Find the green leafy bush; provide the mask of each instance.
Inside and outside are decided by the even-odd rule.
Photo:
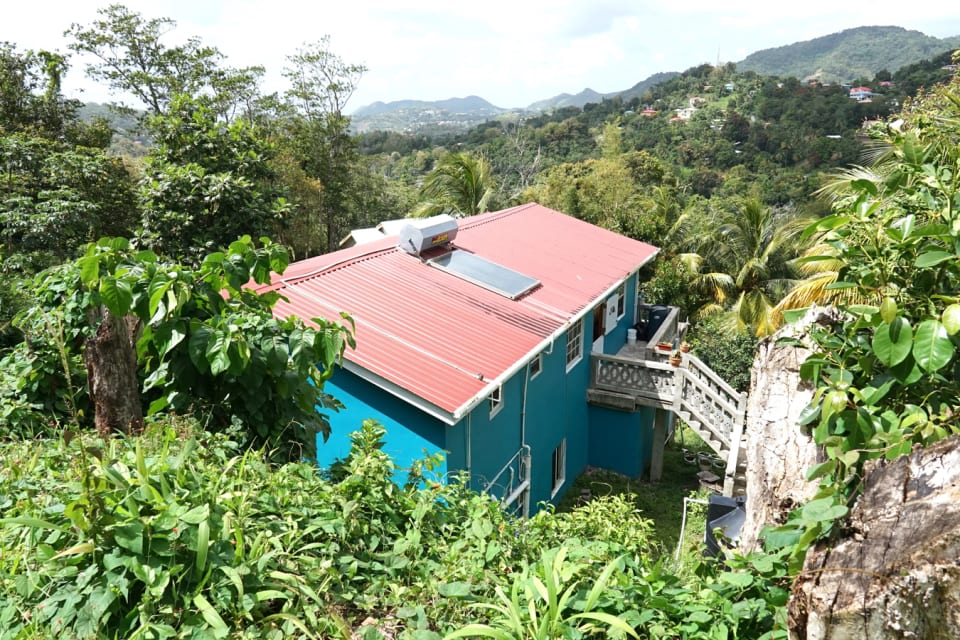
[[[463,482],[394,484],[396,466],[382,451],[384,428],[370,421],[352,436],[354,445],[337,482],[330,482],[311,463],[270,464],[268,454],[244,448],[224,435],[201,431],[191,418],[168,418],[149,424],[144,434],[100,440],[85,432],[65,432],[61,439],[0,443],[0,640],[20,638],[311,638],[388,637],[434,640],[474,623],[496,628],[499,612],[485,605],[517,590],[527,616],[551,611],[560,626],[594,637],[609,627],[629,636],[625,624],[641,637],[716,637],[713,627],[744,632],[736,637],[756,637],[774,627],[774,609],[765,576],[726,578],[720,568],[703,567],[703,577],[688,582],[672,574],[650,548],[650,523],[625,499],[597,498],[584,510],[558,515],[545,511],[528,521],[508,514],[493,497],[471,492]],[[555,601],[539,589],[552,580]]]

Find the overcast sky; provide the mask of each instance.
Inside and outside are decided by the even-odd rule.
[[[960,35],[960,3],[943,0],[854,0],[808,0],[801,2],[686,0],[649,2],[624,0],[492,0],[468,2],[431,0],[130,0],[124,4],[146,18],[170,17],[178,24],[169,36],[171,45],[196,35],[225,54],[231,66],[263,65],[267,70],[266,90],[282,92],[284,59],[301,45],[329,34],[333,51],[346,61],[368,67],[347,111],[373,102],[406,99],[435,100],[476,94],[501,107],[520,107],[563,92],[576,93],[587,87],[603,93],[626,89],[657,71],[681,71],[697,64],[738,61],[753,51],[803,41],[861,25],[897,25],[939,37]],[[63,32],[73,23],[89,25],[106,2],[93,0],[24,0],[5,2],[0,19],[0,40],[14,43],[18,49],[39,48],[67,51]],[[65,93],[89,101],[109,102],[111,95],[85,78],[82,61],[76,60],[64,84]]]

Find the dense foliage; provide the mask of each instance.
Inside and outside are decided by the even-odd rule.
[[[960,403],[960,296],[960,153],[960,84],[933,93],[904,113],[906,122],[883,130],[882,139],[889,145],[885,156],[870,170],[848,184],[833,213],[810,229],[822,233],[840,267],[833,290],[854,289],[863,303],[842,305],[837,320],[813,334],[820,351],[803,364],[805,377],[818,385],[817,396],[805,418],[818,442],[825,446],[830,459],[814,475],[828,477],[843,496],[855,496],[864,461],[876,457],[891,459],[909,452],[916,444],[927,445],[956,432],[955,410]]]
[[[470,492],[460,482],[430,483],[428,459],[405,486],[394,484],[395,466],[381,449],[383,428],[370,422],[354,435],[352,451],[337,482],[329,482],[308,462],[271,467],[261,453],[241,450],[225,436],[199,432],[190,421],[179,419],[152,424],[144,435],[99,441],[68,433],[58,441],[0,443],[0,508],[0,638],[310,638],[393,637],[437,640],[471,623],[483,623],[506,638],[603,636],[602,628],[629,629],[631,637],[756,638],[775,626],[775,607],[785,602],[786,590],[761,583],[746,570],[719,571],[704,564],[701,577],[674,575],[649,543],[651,523],[622,498],[603,498],[567,515],[545,511],[528,521],[511,516],[491,497]],[[748,561],[743,567],[772,577],[777,570],[768,561]],[[485,606],[502,594],[497,610]],[[482,632],[468,626],[463,636]]]
[[[98,412],[91,411],[92,389],[86,378],[99,367],[106,368],[119,385],[132,385],[147,414],[163,411],[195,414],[209,430],[244,429],[248,444],[291,447],[282,454],[296,459],[312,453],[318,432],[326,434],[329,427],[321,408],[337,408],[337,402],[322,390],[352,336],[349,326],[315,317],[309,326],[296,317],[278,321],[270,311],[280,296],[274,292],[256,293],[247,284],[268,282],[271,272],[283,274],[287,260],[286,250],[267,241],[259,248],[246,236],[232,243],[228,251],[209,254],[197,268],[161,259],[149,251],[134,252],[123,238],[92,244],[82,258],[40,275],[32,287],[37,300],[16,323],[26,338],[0,360],[0,422],[8,432],[24,435],[47,432],[47,423],[89,426],[95,417],[100,428],[131,429],[137,424],[104,424]],[[102,332],[109,315],[135,327],[124,346],[135,360],[136,375],[125,381],[111,369],[116,363],[91,361],[91,342]]]

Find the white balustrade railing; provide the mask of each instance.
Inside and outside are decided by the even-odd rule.
[[[738,392],[699,359],[687,352],[680,366],[673,366],[665,362],[598,354],[592,354],[591,388],[631,395],[640,400],[654,400],[658,405],[677,413],[686,412],[713,436],[708,443],[718,454],[727,453],[727,462],[724,493],[730,495],[746,417],[746,394]]]

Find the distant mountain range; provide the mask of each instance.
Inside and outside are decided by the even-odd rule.
[[[811,40],[755,52],[736,64],[739,71],[753,70],[761,74],[802,79],[816,78],[823,82],[848,82],[863,78],[870,79],[878,72],[885,69],[892,72],[904,66],[934,57],[948,50],[960,47],[960,36],[940,39],[897,26],[868,26],[850,29]],[[678,72],[659,72],[627,89],[604,94],[588,88],[576,94],[563,93],[553,97],[537,101],[524,108],[507,109],[496,106],[477,96],[436,101],[404,100],[386,103],[378,102],[357,109],[351,116],[354,130],[358,132],[381,130],[416,132],[461,131],[491,119],[539,113],[565,107],[579,107],[620,96],[624,101],[642,97],[646,90],[675,76]]]

